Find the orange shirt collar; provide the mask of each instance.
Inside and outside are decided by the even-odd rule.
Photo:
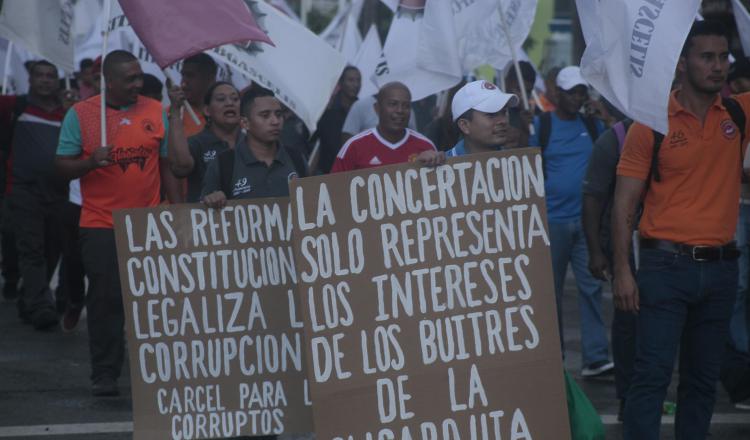
[[[668,114],[670,118],[682,112],[691,113],[684,108],[676,98],[676,94],[678,93],[678,89],[670,93],[670,97],[668,107]],[[722,103],[721,96],[717,93],[716,97],[711,107],[716,107],[722,110],[725,109]]]

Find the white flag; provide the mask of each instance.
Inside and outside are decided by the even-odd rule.
[[[326,41],[332,46],[340,50],[342,46],[346,31],[350,22],[354,22],[356,28],[356,24],[359,20],[363,6],[365,0],[353,0],[351,3],[340,9],[326,27],[318,36]],[[361,43],[361,34],[360,41]]]
[[[518,55],[533,23],[536,11],[537,0],[477,0],[471,3],[431,1],[427,3],[423,28],[419,43],[418,64],[428,70],[456,75],[467,75],[479,66],[488,64],[498,69],[503,69],[512,59],[511,48]],[[502,6],[512,42],[512,48],[502,26],[498,9],[498,5]]]
[[[429,70],[418,64],[419,41],[423,31],[422,26],[424,21],[423,11],[400,8],[392,21],[383,49],[383,55],[376,71],[376,82],[379,87],[389,82],[396,81],[402,82],[410,89],[412,100],[415,101],[450,88],[461,80],[461,75],[453,71],[437,70]]]
[[[352,63],[358,52],[363,42],[361,34],[358,28],[358,15],[356,18],[353,14],[349,14],[345,23],[345,27],[342,39],[339,47],[338,48],[348,63]]]
[[[657,2],[650,0],[576,0],[579,15],[587,45],[581,63],[582,74],[587,81],[610,102],[631,118],[648,126],[661,133],[668,133],[668,105],[671,86],[679,56],[700,5],[700,0],[683,0],[679,2]]]
[[[22,0],[10,1],[6,0],[0,3],[0,35],[39,57],[46,59],[67,72],[75,72],[74,57],[73,0]]]
[[[9,47],[8,40],[0,38],[0,73],[4,81],[7,81],[7,88],[6,93],[10,95],[20,95],[28,93],[29,81],[28,83],[29,76],[25,64],[28,61],[32,61],[37,58],[23,49],[15,45],[12,45],[12,50],[8,72],[4,71],[7,52]]]
[[[246,47],[238,45],[227,45],[205,51],[222,64],[228,64],[247,78],[273,91],[278,99],[300,118],[311,131],[315,130],[319,118],[325,109],[346,63],[342,55],[320,38],[303,26],[278,11],[264,2],[253,2],[253,15],[258,18],[258,25],[265,30],[276,46],[254,43]]]
[[[375,25],[372,24],[352,64],[358,68],[360,72],[362,80],[359,95],[360,98],[373,95],[379,90],[375,80],[376,69],[382,54],[382,45]]]
[[[734,16],[738,32],[745,56],[750,56],[750,14],[739,0],[732,0]]]
[[[298,16],[287,2],[286,0],[268,0],[271,5],[275,7],[286,15],[292,19],[297,22],[301,22],[300,16]]]

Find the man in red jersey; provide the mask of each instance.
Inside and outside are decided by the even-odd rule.
[[[411,95],[409,90],[403,83],[393,82],[384,85],[379,91],[376,98],[375,110],[379,117],[379,122],[377,126],[352,137],[345,143],[339,152],[331,170],[332,173],[337,172],[348,171],[401,163],[409,161],[417,161],[424,165],[433,166],[444,162],[444,153],[438,152],[430,140],[413,130],[407,128],[411,110]]]

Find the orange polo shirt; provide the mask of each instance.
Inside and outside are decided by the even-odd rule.
[[[693,114],[684,108],[675,97],[677,92],[672,92],[669,104],[669,131],[660,147],[658,162],[661,181],[657,182],[652,177],[644,199],[644,209],[639,226],[641,237],[666,240],[694,245],[721,245],[731,242],[737,225],[743,152],[740,143],[740,133],[718,96],[707,112],[704,124]],[[653,131],[643,124],[634,123],[628,132],[616,174],[643,180],[648,180],[653,150]],[[734,96],[746,114],[750,117],[750,94]],[[746,127],[746,139],[750,139],[750,122]]]

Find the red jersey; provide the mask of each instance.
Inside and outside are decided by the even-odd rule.
[[[422,152],[428,150],[436,150],[434,144],[426,137],[413,130],[407,128],[404,137],[395,144],[385,140],[378,132],[376,127],[365,131],[349,139],[341,148],[331,169],[331,173],[349,171],[402,163],[412,161]]]

